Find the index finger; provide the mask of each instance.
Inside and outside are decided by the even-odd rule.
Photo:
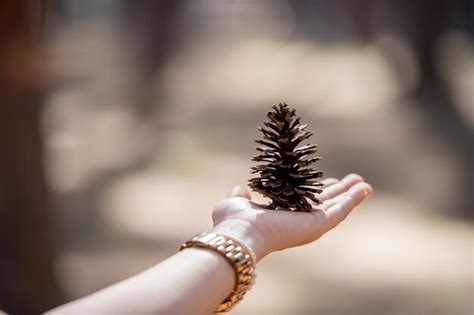
[[[347,217],[350,212],[373,192],[372,186],[364,182],[355,185],[343,196],[333,205],[326,210],[326,214],[327,216],[330,229],[336,226]]]

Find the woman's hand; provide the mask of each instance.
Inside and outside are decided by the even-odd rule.
[[[251,201],[250,193],[238,186],[234,188],[228,197],[217,204],[213,212],[213,219],[214,225],[213,232],[225,234],[239,238],[253,248],[259,260],[271,252],[309,243],[316,240],[343,221],[351,211],[367,197],[373,193],[373,189],[361,176],[354,174],[349,174],[341,180],[330,178],[323,181],[324,185],[323,192],[319,195],[319,199],[322,203],[314,207],[312,212],[297,212],[266,210]]]

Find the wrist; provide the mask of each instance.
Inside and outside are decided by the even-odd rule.
[[[250,247],[254,252],[256,256],[257,262],[270,252],[266,248],[263,236],[261,233],[248,222],[243,220],[237,219],[229,219],[221,222],[214,226],[210,231],[212,233],[216,233],[225,235],[236,238],[240,240]]]

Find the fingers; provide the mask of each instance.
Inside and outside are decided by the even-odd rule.
[[[333,198],[325,200],[324,202],[318,205],[317,204],[317,208],[325,211],[332,206],[336,204],[341,201],[341,200],[347,196],[347,192],[344,192],[338,195]],[[360,183],[358,183],[351,187],[354,187],[358,185],[360,185]]]
[[[340,194],[345,192],[349,189],[356,184],[365,181],[360,175],[354,174],[349,174],[338,182],[334,183],[326,188],[324,188],[322,193],[315,196],[322,202],[335,197]]]
[[[249,191],[239,186],[235,186],[228,194],[227,196],[230,197],[242,197],[250,200],[251,199],[251,195]]]
[[[326,210],[339,202],[344,198],[345,198],[348,193],[348,192],[347,192],[337,196],[334,198],[327,200],[322,204],[320,206],[321,209]],[[373,195],[373,190],[372,186],[371,186],[365,182],[361,182],[363,183],[358,183],[351,188],[352,190],[352,188],[357,186],[358,187],[364,185],[365,189],[367,189],[367,190],[369,197],[372,193]]]
[[[338,197],[336,202],[326,210],[326,216],[328,219],[329,227],[332,228],[345,219],[350,212],[366,198],[373,193],[373,189],[368,183],[362,182],[363,183],[358,183],[349,189],[349,191],[339,198]]]

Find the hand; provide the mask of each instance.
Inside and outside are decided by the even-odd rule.
[[[341,180],[330,178],[323,180],[324,188],[318,198],[322,203],[315,206],[311,212],[299,212],[279,211],[264,209],[252,201],[250,192],[238,186],[234,188],[227,198],[218,203],[214,209],[213,214],[214,227],[211,232],[221,233],[239,238],[253,248],[258,260],[272,252],[309,243],[316,240],[343,221],[351,211],[367,197],[373,193],[373,189],[361,176],[354,174],[349,174]]]

